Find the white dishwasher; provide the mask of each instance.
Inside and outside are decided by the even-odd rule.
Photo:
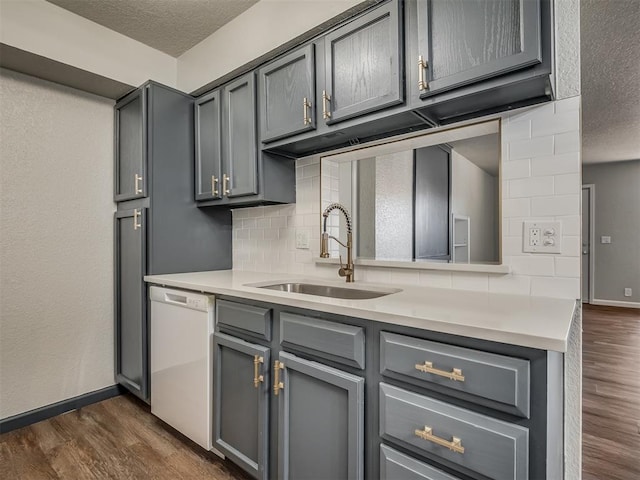
[[[214,297],[195,293],[152,286],[150,290],[151,308],[150,335],[151,407],[152,413],[204,448],[219,453],[212,448],[212,385],[213,381],[212,344],[214,329]]]

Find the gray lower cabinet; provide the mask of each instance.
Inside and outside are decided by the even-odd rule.
[[[115,367],[116,381],[125,386],[133,393],[143,399],[147,399],[149,391],[148,376],[147,348],[148,344],[146,319],[147,301],[147,290],[142,278],[146,271],[146,231],[147,217],[145,208],[116,211],[114,221],[115,243],[115,283],[117,287],[115,291]]]
[[[147,193],[146,173],[147,165],[146,159],[147,141],[147,87],[135,90],[120,100],[115,107],[115,167],[114,200],[117,202],[145,197]]]
[[[285,480],[310,479],[355,480],[364,478],[364,378],[315,362],[302,359],[282,351],[279,355],[280,382],[274,383],[274,388],[278,398],[278,444],[279,467],[278,478]]]
[[[214,392],[214,446],[255,478],[265,480],[269,478],[268,464],[269,448],[268,440],[270,377],[269,373],[270,359],[270,348],[244,341],[219,332],[214,338],[215,351]]]
[[[432,466],[401,453],[385,445],[380,445],[380,480],[459,480],[459,478],[448,474]]]
[[[401,44],[399,11],[400,7],[398,0],[393,0],[326,35],[324,39],[325,51],[325,81],[321,98],[323,119],[325,123],[332,124],[404,102]]]

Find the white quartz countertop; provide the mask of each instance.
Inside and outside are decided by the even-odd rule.
[[[360,282],[349,284],[339,280],[334,281],[289,274],[280,274],[225,270],[215,271],[144,276],[148,283],[214,294],[223,295],[361,318],[398,325],[540,349],[566,352],[568,335],[576,305],[574,300],[487,293],[413,286],[372,284]],[[292,281],[362,289],[401,289],[402,291],[374,299],[358,300],[339,299],[258,288],[247,284],[285,283]]]

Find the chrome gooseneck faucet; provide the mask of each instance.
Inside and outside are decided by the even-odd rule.
[[[322,214],[324,218],[323,223],[323,231],[321,239],[321,249],[320,258],[328,258],[329,256],[328,246],[329,238],[331,238],[347,249],[347,262],[345,266],[342,262],[342,258],[340,255],[340,268],[338,272],[339,276],[346,278],[346,282],[350,283],[354,282],[354,265],[352,255],[352,224],[350,214],[344,206],[338,203],[332,203],[326,208]],[[331,211],[338,210],[344,214],[346,220],[347,230],[347,239],[346,244],[343,243],[334,236],[330,236],[327,232],[327,220]]]

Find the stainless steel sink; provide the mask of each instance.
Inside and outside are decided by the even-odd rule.
[[[257,286],[261,288],[285,292],[296,293],[320,296],[344,299],[372,299],[402,291],[400,289],[378,290],[368,290],[352,288],[347,288],[307,283],[298,283],[289,282],[267,285]]]

